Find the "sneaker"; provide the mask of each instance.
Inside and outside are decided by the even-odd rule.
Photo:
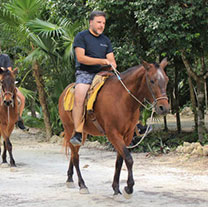
[[[21,117],[19,117],[17,123],[16,121],[16,126],[22,130],[25,131],[29,131],[29,128],[26,128],[24,125],[23,121]]]
[[[80,146],[82,143],[82,133],[78,132],[75,132],[75,135],[70,139],[70,143],[74,146]]]
[[[137,127],[140,134],[144,134],[146,132],[147,128],[148,128],[147,134],[148,134],[152,131],[152,127],[153,126],[149,125],[149,129],[148,126],[144,126],[140,124],[137,124]]]

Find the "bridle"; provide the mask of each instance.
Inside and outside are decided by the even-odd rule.
[[[158,101],[164,99],[168,100],[168,98],[166,94],[163,95],[165,96],[158,97],[156,98],[155,94],[153,92],[152,88],[149,84],[149,78],[147,76],[147,72],[145,73],[145,77],[148,88],[152,96],[153,100],[154,100],[152,104],[151,105],[148,101],[148,105],[150,105],[150,108],[149,108],[145,105],[135,96],[134,96],[131,92],[126,86],[122,80],[120,76],[119,70],[118,72],[115,67],[111,64],[111,68],[112,67],[114,72],[118,79],[121,83],[122,85],[132,98],[135,100],[145,108],[148,110],[152,110],[156,105]]]
[[[119,71],[117,71],[115,67],[111,64],[111,66],[118,79],[121,83],[122,85],[132,98],[135,100],[145,108],[152,111],[151,114],[150,119],[152,123],[153,117],[153,115],[155,111],[155,107],[158,101],[163,99],[168,100],[166,93],[163,93],[161,97],[157,97],[157,99],[155,95],[153,92],[152,88],[149,83],[150,81],[147,75],[147,70],[145,73],[145,77],[148,88],[152,96],[153,100],[154,100],[152,104],[151,105],[148,101],[148,105],[151,107],[149,108],[145,105],[135,96],[131,93],[131,92],[126,86],[122,80],[119,74],[120,74]],[[150,127],[150,123],[149,125],[148,123],[147,128],[144,134],[140,140],[139,142],[132,146],[127,146],[128,149],[130,149],[134,148],[140,144],[144,139],[145,138]]]
[[[5,91],[3,89],[3,84],[1,80],[0,85],[0,89],[1,101],[1,105],[2,107],[4,103],[4,99],[6,95],[10,95],[11,97],[11,104],[5,107],[7,107],[8,122],[9,124],[10,120],[10,105],[13,109],[14,105],[14,92],[8,91],[9,90]]]
[[[157,102],[158,101],[164,99],[168,100],[168,98],[166,94],[167,93],[162,93],[162,96],[161,96],[157,98],[156,97],[154,93],[153,92],[152,88],[149,83],[150,81],[150,80],[147,75],[147,72],[145,72],[145,77],[148,88],[154,100],[152,105],[155,106]]]
[[[8,91],[10,90],[4,91],[2,82],[1,80],[0,86],[1,100],[1,105],[3,105],[4,99],[6,95],[10,95],[12,98],[11,102],[11,106],[14,107],[14,98],[13,100],[14,96],[14,92]]]

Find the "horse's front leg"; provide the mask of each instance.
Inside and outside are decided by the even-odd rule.
[[[117,154],[117,158],[115,168],[115,172],[113,182],[112,187],[114,191],[114,195],[122,194],[121,193],[119,189],[119,186],[120,174],[123,162],[123,160],[122,156],[118,153]]]
[[[5,142],[6,149],[8,150],[10,158],[10,163],[11,167],[16,167],[16,165],[13,157],[12,150],[12,145],[9,138],[7,138]]]
[[[117,136],[112,136],[111,135],[111,139],[109,139],[117,151],[122,157],[125,161],[128,170],[128,174],[127,185],[124,189],[123,193],[126,198],[130,198],[132,196],[134,183],[132,168],[133,166],[133,161],[132,157],[130,153],[126,147],[125,142],[124,144],[123,137],[118,135]],[[117,172],[120,175],[119,169]],[[114,137],[114,139],[112,139],[112,137]],[[117,181],[118,183],[118,179],[117,177]],[[117,193],[116,191],[115,193]]]
[[[80,146],[79,148],[79,146],[75,147],[71,144],[69,143],[71,150],[71,159],[76,170],[78,178],[78,184],[80,188],[80,193],[83,194],[87,194],[89,193],[88,188],[87,188],[83,179],[81,173],[79,165],[79,154],[78,154]]]
[[[124,147],[123,152],[124,150],[125,158],[124,157],[125,161],[128,171],[128,173],[127,186],[125,187],[123,192],[125,197],[127,198],[131,198],[133,191],[134,182],[133,175],[132,166],[133,168],[133,159],[130,153],[126,147]]]
[[[3,145],[4,145],[2,157],[2,162],[3,164],[7,163],[6,154],[7,149],[6,148],[6,142],[4,140]]]

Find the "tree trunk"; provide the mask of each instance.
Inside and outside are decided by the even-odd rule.
[[[167,132],[168,131],[167,122],[167,117],[165,116],[163,117],[164,121],[164,131]]]
[[[46,98],[46,94],[44,88],[43,80],[41,75],[40,73],[40,69],[39,64],[35,61],[33,64],[33,74],[35,78],[36,83],[38,91],[39,98],[40,104],[42,108],[44,119],[45,128],[46,132],[46,139],[49,140],[52,135],[52,132],[49,115],[47,104]]]
[[[176,115],[177,131],[179,133],[181,133],[181,124],[180,117],[179,102],[179,98],[178,83],[178,71],[181,69],[177,67],[179,66],[177,64],[175,67],[175,82],[174,80],[175,84],[175,88],[174,86],[175,90],[175,105]]]
[[[37,117],[35,109],[35,99],[34,101],[32,98],[30,107],[31,115],[31,116],[36,118]]]
[[[205,117],[204,113],[205,109],[205,99],[204,86],[204,82],[201,80],[197,82],[197,92],[198,108],[198,138],[201,143],[203,142],[204,135],[206,131],[205,126]]]
[[[186,69],[190,77],[191,77],[196,81],[197,85],[197,95],[198,113],[198,140],[201,142],[203,142],[204,135],[206,131],[205,124],[205,117],[204,112],[205,102],[205,98],[204,83],[206,79],[205,79],[207,76],[207,74],[203,75],[204,74],[203,62],[199,63],[202,65],[202,69],[200,72],[200,74],[198,74],[192,70],[191,66],[183,52],[182,53],[182,59],[184,63]]]
[[[198,120],[197,105],[196,100],[194,92],[194,88],[193,85],[192,80],[189,74],[188,75],[188,81],[189,85],[190,97],[191,101],[194,115],[195,131],[197,132],[198,130]]]

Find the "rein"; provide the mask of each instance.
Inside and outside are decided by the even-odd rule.
[[[131,149],[136,147],[143,141],[147,134],[149,130],[150,126],[150,124],[148,124],[145,132],[139,142],[132,146],[127,146],[128,149]],[[154,107],[151,114],[150,123],[152,123],[153,117],[153,115],[155,111],[154,112]]]
[[[165,99],[169,100],[168,99],[167,96],[163,96],[156,98],[153,92],[151,87],[148,82],[147,72],[145,73],[145,77],[148,88],[151,93],[152,96],[154,100],[153,104],[149,103],[150,104],[150,108],[149,108],[141,102],[138,98],[134,96],[131,92],[126,86],[122,80],[120,76],[120,74],[118,70],[116,70],[116,69],[111,63],[111,67],[112,67],[115,74],[122,85],[132,98],[138,102],[140,104],[146,109],[148,110],[152,110],[150,122],[152,123],[153,117],[153,115],[155,111],[155,106],[158,100]],[[150,124],[148,124],[147,128],[144,134],[138,143],[132,146],[127,146],[128,149],[131,149],[139,145],[144,139],[145,138],[150,127]]]

